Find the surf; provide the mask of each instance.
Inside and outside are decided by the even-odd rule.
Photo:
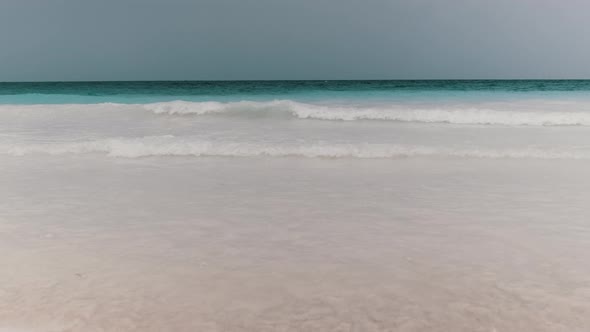
[[[295,157],[337,159],[343,158],[370,159],[388,159],[422,157],[447,158],[519,159],[562,159],[585,160],[590,159],[590,150],[545,148],[541,147],[508,147],[502,148],[429,146],[401,144],[349,143],[324,143],[320,142],[298,143],[223,142],[168,135],[134,138],[115,138],[68,142],[22,143],[0,144],[0,154],[14,156],[39,155],[39,154],[54,155],[102,154],[110,157],[131,158],[167,156],[204,157]]]
[[[49,115],[80,116],[94,112],[145,112],[162,116],[197,116],[260,117],[281,116],[304,120],[345,121],[384,121],[408,123],[421,123],[467,125],[525,126],[590,126],[590,103],[567,104],[568,110],[557,107],[550,109],[536,109],[530,106],[526,107],[515,104],[493,108],[488,105],[448,105],[436,106],[406,105],[397,103],[380,105],[350,105],[305,103],[291,100],[221,102],[217,101],[194,102],[177,101],[140,104],[100,103],[98,104],[57,104],[35,105],[0,105],[0,116],[32,116],[45,117]]]

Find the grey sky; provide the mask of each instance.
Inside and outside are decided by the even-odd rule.
[[[71,80],[280,79],[369,79],[458,78],[590,78],[590,2],[580,0],[259,0],[0,0],[0,81]]]

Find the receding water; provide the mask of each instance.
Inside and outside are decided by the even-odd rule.
[[[0,83],[0,331],[250,331],[585,331],[590,329],[590,213],[586,207],[590,197],[590,81],[313,81],[309,82],[136,82],[102,83]]]

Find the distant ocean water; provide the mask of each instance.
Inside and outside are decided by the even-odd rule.
[[[284,99],[307,100],[368,98],[394,101],[419,100],[426,98],[455,99],[485,97],[524,98],[529,97],[583,96],[590,91],[590,80],[403,80],[399,81],[377,80],[359,81],[173,81],[115,82],[0,82],[0,104],[34,104],[89,103],[114,102],[119,103],[142,103],[177,100],[196,101],[226,101]]]
[[[590,123],[590,80],[557,80],[485,81],[248,81],[226,82],[112,82],[0,83],[0,128],[3,134],[0,143],[0,153],[12,155],[97,153],[120,157],[137,157],[154,155],[213,156],[282,156],[372,158],[429,157],[590,159],[590,151],[584,138]]]

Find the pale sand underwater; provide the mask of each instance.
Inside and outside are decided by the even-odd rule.
[[[286,81],[278,82],[140,82],[0,83],[0,328],[11,332],[312,331],[571,332],[590,331],[590,160],[590,81]]]
[[[590,331],[590,231],[589,216],[590,161],[574,160],[429,158],[369,159],[193,157],[122,159],[93,154],[0,156],[0,331],[178,331],[498,331]]]

